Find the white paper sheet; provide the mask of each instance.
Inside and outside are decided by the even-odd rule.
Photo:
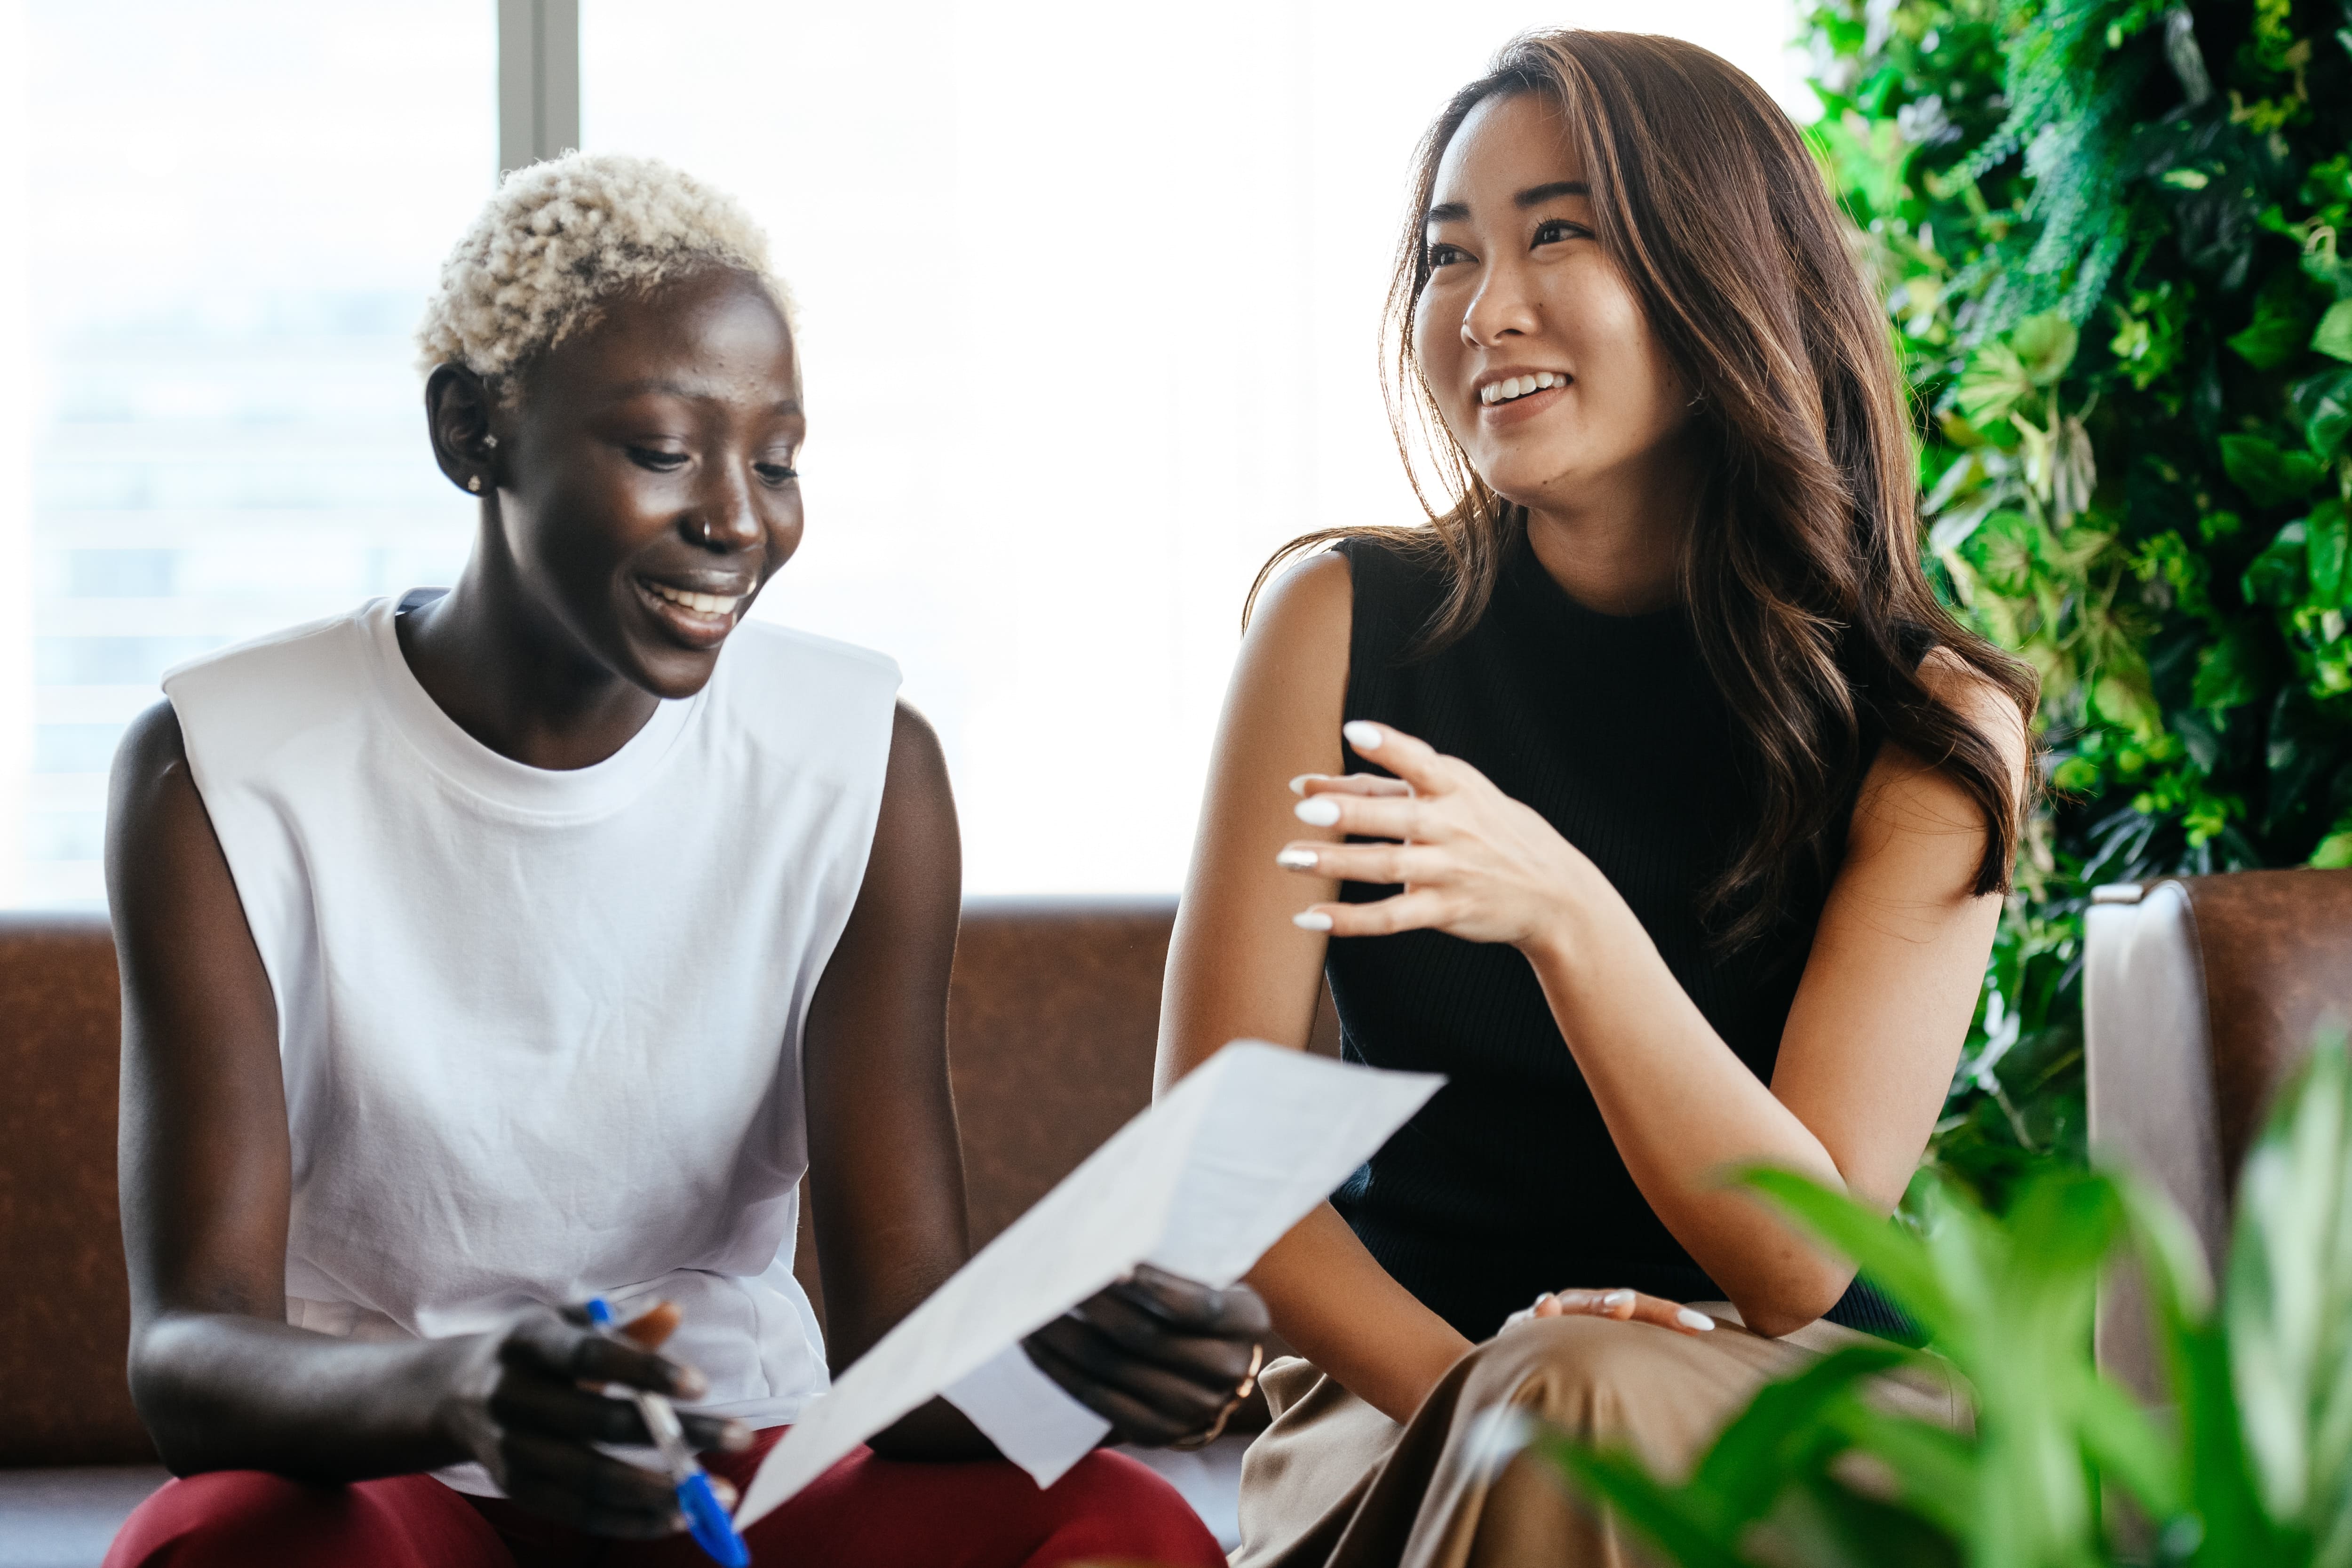
[[[1032,1362],[1023,1345],[1016,1341],[941,1391],[941,1396],[960,1409],[1006,1458],[1025,1470],[1041,1489],[1050,1487],[1110,1431],[1110,1423],[1073,1396]]]
[[[879,1342],[809,1408],[766,1458],[737,1511],[739,1526],[762,1518],[866,1439],[1143,1262],[1219,1287],[1231,1283],[1390,1137],[1443,1083],[1441,1076],[1379,1071],[1248,1040],[1228,1046],[1127,1125]],[[1033,1461],[1051,1460],[1056,1438],[1040,1424],[1013,1439]]]

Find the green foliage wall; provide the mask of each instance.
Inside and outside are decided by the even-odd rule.
[[[1939,585],[1978,626],[2041,668],[2051,795],[2034,826],[1937,1152],[1942,1164],[1996,1194],[2031,1152],[2080,1148],[2080,915],[2093,885],[2174,874],[2291,865],[2352,865],[2352,0],[1831,0],[1808,18],[1822,104],[1814,143],[1861,228],[1917,400],[1920,481]]]

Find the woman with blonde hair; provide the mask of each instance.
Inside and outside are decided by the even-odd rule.
[[[1729,1167],[1772,1163],[1891,1210],[1922,1155],[1968,1026],[2019,838],[2034,680],[1946,613],[1922,574],[1904,400],[1882,318],[1797,130],[1752,80],[1704,48],[1664,37],[1565,30],[1518,38],[1450,102],[1424,140],[1390,302],[1400,404],[1430,429],[1448,488],[1428,527],[1339,529],[1294,542],[1249,623],[1221,728],[1162,1006],[1162,1084],[1237,1036],[1303,1044],[1327,976],[1350,1059],[1448,1075],[1427,1107],[1250,1276],[1299,1356],[1265,1375],[1276,1419],[1245,1467],[1239,1565],[1617,1563],[1624,1542],[1525,1458],[1492,1474],[1476,1417],[1501,1404],[1681,1468],[1758,1385],[1856,1331],[1901,1334],[1901,1321],[1843,1266],[1721,1178]],[[1955,1415],[1931,1377],[1887,1394]]]
[[[398,595],[180,667],[116,760],[107,864],[124,984],[122,1205],[132,1294],[131,1389],[174,1480],[132,1515],[109,1564],[507,1565],[696,1563],[670,1477],[638,1462],[649,1435],[629,1389],[672,1395],[723,1497],[842,1368],[961,1266],[969,1247],[944,1038],[961,875],[955,814],[940,749],[883,656],[743,617],[803,534],[797,468],[807,424],[787,301],[757,228],[731,201],[656,162],[577,153],[510,176],[453,253],[420,335],[433,458],[478,508],[475,547],[455,587]],[[1175,1491],[1129,1458],[1097,1451],[1043,1491],[938,1399],[902,1418],[746,1532],[759,1562],[997,1568],[1119,1558],[1213,1568],[1218,1547]],[[1030,1337],[998,1372],[1015,1397],[1086,1403],[1128,1440],[1160,1444],[1208,1429],[1251,1367],[1265,1310],[1245,1288],[1220,1292],[1146,1271]],[[794,1279],[793,1248],[802,1174],[810,1173],[829,1335]],[[609,1338],[580,1309],[607,1297],[631,1327]]]

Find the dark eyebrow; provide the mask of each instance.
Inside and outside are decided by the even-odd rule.
[[[1528,188],[1517,193],[1513,199],[1515,206],[1522,210],[1533,208],[1561,197],[1591,195],[1589,184],[1581,181],[1558,181]],[[1463,221],[1469,217],[1468,205],[1462,203],[1444,203],[1433,205],[1425,212],[1424,224]]]
[[[1583,181],[1558,181],[1523,190],[1515,195],[1514,204],[1518,209],[1527,210],[1562,197],[1590,195],[1590,186]]]

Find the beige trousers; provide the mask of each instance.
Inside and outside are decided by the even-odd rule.
[[[1864,1335],[1822,1321],[1775,1341],[1748,1331],[1727,1303],[1697,1303],[1721,1325],[1696,1337],[1645,1324],[1582,1316],[1537,1320],[1510,1326],[1456,1363],[1406,1426],[1396,1424],[1305,1361],[1288,1357],[1267,1367],[1263,1381],[1275,1419],[1244,1457],[1235,1568],[1616,1568],[1653,1561],[1610,1516],[1584,1506],[1543,1461],[1522,1455],[1497,1472],[1477,1451],[1478,1416],[1507,1405],[1582,1437],[1629,1444],[1655,1474],[1682,1480],[1717,1434],[1760,1387]],[[1970,1417],[1957,1377],[1938,1363],[1902,1369],[1876,1382],[1873,1400],[1892,1410],[1964,1429]]]

